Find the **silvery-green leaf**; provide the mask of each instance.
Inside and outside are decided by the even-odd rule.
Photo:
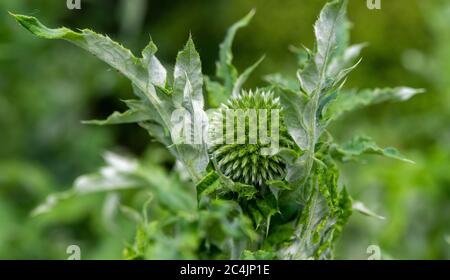
[[[142,67],[140,59],[136,58],[130,51],[112,40],[109,37],[98,34],[88,29],[83,29],[79,33],[64,27],[55,29],[51,29],[45,26],[36,19],[37,18],[21,15],[16,15],[12,14],[21,25],[37,36],[47,39],[64,39],[88,51],[120,72],[144,90],[146,86],[147,76],[145,69]]]
[[[364,136],[357,136],[347,143],[341,146],[334,144],[334,157],[338,159],[343,161],[347,161],[352,160],[360,156],[372,154],[385,156],[391,158],[403,161],[410,163],[414,163],[414,162],[404,157],[399,151],[394,148],[389,147],[387,148],[380,148],[371,138]]]
[[[389,101],[405,101],[416,95],[424,92],[424,89],[417,89],[406,87],[399,87],[395,88],[370,89],[342,91],[327,109],[326,116],[327,119],[334,120],[346,112],[361,108],[362,107]]]
[[[174,71],[174,78],[173,101],[176,107],[179,108],[184,107],[183,103],[187,101],[184,99],[189,98],[189,103],[197,103],[199,108],[203,109],[204,104],[202,86],[203,88],[203,76],[202,74],[200,57],[195,47],[191,37],[190,36],[183,50],[178,53]],[[191,85],[192,91],[188,97],[184,94],[188,78]]]
[[[120,112],[115,112],[108,117],[107,119],[103,120],[93,120],[83,121],[84,124],[105,125],[132,123],[141,122],[151,120],[151,117],[145,112],[133,110],[130,109],[122,113]]]
[[[284,117],[286,125],[291,136],[296,143],[302,150],[306,150],[308,146],[307,125],[304,121],[304,113],[306,105],[308,100],[305,96],[297,94],[289,90],[280,90],[279,93],[281,101],[284,107]]]
[[[167,209],[175,213],[179,211],[192,211],[195,207],[195,200],[189,190],[173,179],[166,174],[164,169],[158,166],[144,166],[138,161],[132,158],[122,156],[109,152],[104,155],[106,165],[96,172],[80,176],[75,181],[72,189],[65,192],[49,195],[45,202],[40,205],[33,210],[32,215],[38,215],[43,214],[53,210],[58,204],[65,200],[75,197],[96,193],[108,193],[132,189],[143,188],[148,188],[153,191],[158,198],[158,203]]]
[[[312,58],[311,58],[309,62],[306,64],[305,68],[298,71],[297,73],[297,77],[299,81],[301,89],[310,96],[314,94],[314,92],[318,90],[318,87],[320,87],[320,82],[322,78],[320,76],[320,72]]]
[[[327,259],[332,257],[332,250],[334,242],[341,232],[351,213],[351,199],[345,188],[339,192],[337,183],[339,174],[333,163],[328,163],[321,167],[316,168],[308,180],[308,188],[304,190],[304,199],[301,199],[302,208],[297,225],[296,231],[290,244],[284,247],[279,251],[279,255],[284,259]]]
[[[338,0],[327,3],[321,12],[319,17],[314,26],[317,45],[317,53],[315,57],[315,63],[320,71],[326,67],[333,55],[336,49],[339,45],[338,37],[337,35],[339,30],[346,22],[345,13],[346,1],[342,0]]]
[[[74,192],[69,190],[69,191],[59,193],[51,194],[45,199],[45,201],[40,204],[32,210],[31,215],[32,216],[38,216],[47,213],[51,211],[61,202],[70,198],[74,196]]]
[[[364,215],[372,217],[377,219],[384,220],[385,220],[385,217],[378,214],[371,210],[361,202],[359,201],[354,201],[352,206],[353,210],[354,210]]]
[[[19,23],[35,35],[47,39],[64,39],[88,51],[114,68],[131,80],[136,94],[143,99],[148,101],[148,110],[149,114],[159,113],[159,122],[162,127],[168,129],[170,128],[170,116],[169,112],[170,108],[167,103],[165,96],[157,95],[155,87],[152,82],[156,85],[162,84],[165,75],[162,66],[153,55],[156,51],[156,46],[151,42],[143,52],[143,60],[136,57],[127,49],[105,36],[97,34],[90,30],[86,29],[76,32],[65,27],[53,29],[48,28],[39,22],[36,18],[22,15],[13,15]],[[104,121],[95,121],[92,123],[101,124],[138,121],[144,121],[148,120],[135,110],[132,110],[121,114],[119,113],[114,114],[108,119]]]
[[[342,55],[343,56],[338,56],[334,57],[329,66],[328,65],[327,74],[329,76],[334,76],[338,74],[343,69],[350,67],[355,61],[359,57],[362,50],[367,44],[362,43],[364,44],[359,44],[353,45],[347,48]]]
[[[347,28],[346,11],[345,13],[346,1],[344,0],[338,0],[327,3],[322,10],[319,17],[314,26],[316,41],[316,52],[312,54],[307,62],[305,67],[298,72],[297,76],[301,84],[302,89],[309,95],[320,94],[322,90],[326,85],[327,73],[327,68],[334,55],[339,47],[346,44],[341,40],[346,40],[344,36],[339,36],[339,33]]]
[[[197,200],[199,203],[202,196],[207,196],[211,194],[216,191],[216,190],[219,186],[220,182],[220,177],[215,171],[211,171],[197,183],[196,187],[197,195]]]
[[[297,63],[299,67],[299,69],[304,69],[304,68],[306,64],[309,60],[312,55],[312,51],[305,47],[304,46],[301,48],[294,46],[290,45],[292,46],[289,46],[289,50],[296,55],[297,59]]]
[[[238,74],[235,68],[232,63],[233,58],[232,49],[232,45],[236,32],[241,28],[247,26],[250,21],[255,14],[255,10],[252,10],[243,18],[231,26],[228,30],[225,39],[220,46],[219,56],[219,60],[216,65],[216,76],[224,80],[225,92],[227,96],[231,95],[233,87],[237,78]]]
[[[156,58],[155,53],[157,52],[157,48],[151,39],[149,43],[146,47],[142,52],[143,60],[142,60],[144,67],[146,67],[148,72],[149,82],[154,85],[161,87],[165,87],[167,76],[167,71],[158,59]]]
[[[207,128],[207,116],[203,109],[204,105],[203,92],[203,75],[201,71],[201,63],[199,55],[195,48],[194,44],[190,36],[184,49],[178,53],[174,73],[173,102],[176,109],[182,109],[186,111],[184,118],[171,119],[171,128],[176,127],[180,127],[184,132],[181,143],[177,140],[172,139],[174,141],[174,147],[180,160],[181,160],[194,180],[200,180],[204,172],[209,161],[204,136],[204,132]],[[185,130],[190,128],[190,132]],[[188,123],[189,127],[185,124]]]

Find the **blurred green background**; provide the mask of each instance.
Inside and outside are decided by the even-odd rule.
[[[266,53],[266,59],[246,86],[252,87],[263,84],[261,77],[272,72],[295,73],[296,60],[287,47],[304,45],[312,47],[313,35],[312,26],[325,0],[213,0],[148,0],[82,0],[82,10],[67,10],[65,1],[30,0],[1,0],[0,5],[0,259],[65,259],[67,245],[80,244],[83,259],[100,258],[121,258],[123,245],[132,238],[135,225],[124,220],[113,226],[108,221],[108,197],[97,195],[66,202],[51,214],[30,218],[30,211],[50,193],[67,189],[78,175],[96,170],[103,162],[101,154],[108,150],[117,150],[164,163],[169,167],[172,163],[157,144],[152,143],[144,130],[132,125],[93,127],[81,124],[80,120],[105,117],[113,111],[125,109],[119,100],[131,97],[132,91],[128,81],[88,54],[64,42],[49,42],[35,38],[23,29],[8,15],[8,11],[36,16],[50,26],[68,26],[74,28],[89,28],[109,35],[137,53],[147,42],[150,34],[159,47],[159,56],[166,65],[172,65],[176,54],[191,31],[201,56],[205,74],[213,74],[219,45],[228,26],[255,7],[257,13],[250,26],[238,33],[234,46],[235,61],[240,70]],[[382,0],[382,10],[368,10],[365,0],[350,0],[349,17],[353,23],[352,43],[368,42],[361,65],[350,77],[347,86],[364,88],[404,85],[426,89],[427,93],[404,103],[381,104],[349,114],[332,127],[337,139],[344,141],[356,134],[370,134],[380,145],[397,147],[417,164],[411,165],[386,159],[370,158],[363,164],[344,165],[342,182],[348,186],[352,195],[386,218],[382,221],[354,213],[338,245],[336,256],[340,259],[368,259],[368,245],[379,245],[384,258],[405,259],[450,259],[450,1]]]

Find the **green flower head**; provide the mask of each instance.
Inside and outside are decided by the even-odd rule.
[[[226,104],[222,104],[211,123],[214,133],[221,132],[215,138],[215,142],[210,149],[211,155],[217,161],[217,166],[223,174],[229,177],[234,181],[259,187],[264,186],[267,180],[283,179],[286,172],[286,166],[282,158],[274,152],[268,152],[275,142],[277,148],[290,147],[293,143],[288,134],[284,124],[281,105],[278,97],[271,91],[257,89],[253,91],[243,91],[238,95],[230,98]]]

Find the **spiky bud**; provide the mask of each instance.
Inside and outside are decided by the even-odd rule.
[[[259,187],[266,185],[267,180],[283,179],[286,172],[286,165],[282,158],[275,153],[266,152],[272,147],[275,140],[277,148],[290,147],[293,143],[284,124],[282,109],[279,98],[275,97],[273,92],[258,89],[254,91],[243,91],[238,95],[229,99],[227,103],[221,106],[212,122],[212,130],[219,131],[219,143],[212,146],[210,151],[221,172],[235,181]],[[232,125],[228,124],[232,119]]]

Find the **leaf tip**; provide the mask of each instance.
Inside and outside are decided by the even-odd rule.
[[[101,125],[101,121],[97,120],[83,120],[82,119],[81,124],[86,125]]]
[[[252,8],[248,14],[247,14],[246,18],[249,20],[251,20],[254,16],[256,13],[256,8]]]
[[[18,14],[13,13],[9,11],[8,12],[11,16],[15,18],[16,21],[24,27],[28,29],[29,25],[29,22],[35,22],[37,21],[36,18],[29,16]]]

